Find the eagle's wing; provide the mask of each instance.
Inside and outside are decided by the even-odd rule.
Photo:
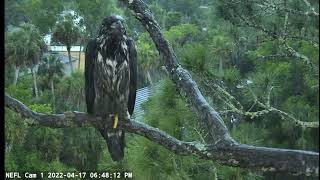
[[[137,76],[137,53],[134,41],[130,38],[127,43],[128,44],[129,54],[129,58],[130,76],[129,92],[128,105],[128,110],[130,115],[132,115],[134,110],[136,95]]]
[[[86,98],[87,112],[90,114],[94,113],[93,112],[95,97],[94,77],[94,66],[97,55],[97,52],[96,41],[93,39],[89,41],[86,48],[85,57],[85,92]]]

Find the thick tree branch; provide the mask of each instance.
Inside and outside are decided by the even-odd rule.
[[[27,123],[31,126],[41,126],[55,128],[81,127],[90,126],[92,125],[89,123],[93,123],[96,122],[96,118],[82,112],[66,112],[63,114],[53,114],[51,115],[40,113],[35,112],[19,101],[11,97],[6,94],[5,97],[5,106],[18,113],[24,118],[27,119]]]
[[[159,144],[179,155],[193,155],[203,159],[213,160],[224,165],[236,167],[246,168],[268,172],[283,172],[295,175],[318,176],[319,162],[319,154],[314,152],[294,150],[259,147],[252,146],[235,143],[231,144],[219,143],[206,145],[199,142],[189,142],[181,141],[158,129],[138,121],[130,120],[131,121],[120,122],[119,127],[124,129],[129,132],[143,136],[154,142]],[[5,94],[5,106],[19,114],[24,118],[29,125],[34,126],[34,125],[55,128],[65,128],[90,126],[100,120],[82,112],[69,112],[62,114],[44,114],[35,112],[31,110],[21,102]]]

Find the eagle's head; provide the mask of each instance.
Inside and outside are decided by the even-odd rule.
[[[100,35],[107,34],[113,36],[122,36],[126,34],[125,28],[124,25],[124,20],[121,16],[117,15],[112,15],[103,19],[103,20],[99,33]]]

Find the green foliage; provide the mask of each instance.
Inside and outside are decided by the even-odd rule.
[[[172,45],[174,47],[180,45],[182,45],[188,41],[192,41],[190,40],[195,39],[199,32],[198,28],[195,25],[191,24],[179,24],[181,25],[171,27],[168,31],[164,33],[165,36]]]
[[[7,32],[6,32],[5,36],[6,52],[6,57],[10,63],[8,64],[12,64],[16,66],[22,66],[24,65],[31,66],[39,62],[42,51],[44,51],[45,47],[45,45],[41,35],[40,34],[38,30],[35,26],[31,24],[24,23],[19,26],[13,28]]]
[[[41,0],[23,0],[18,3],[17,11],[20,12],[26,16],[29,21],[37,26],[42,34],[48,33],[52,28],[56,22],[57,21],[58,13],[59,13],[64,10],[63,9],[63,1],[59,0],[53,0],[49,1]]]
[[[279,50],[275,48],[274,47],[279,44],[278,43],[277,41],[268,41],[260,43],[257,49],[248,53],[251,53],[249,54],[252,59],[258,58],[258,57],[262,56],[266,56],[272,54],[277,54]]]
[[[151,84],[153,79],[155,79],[159,78],[155,75],[160,74],[160,65],[162,65],[158,52],[156,52],[155,47],[151,39],[147,33],[142,33],[144,34],[141,34],[139,39],[136,43],[137,48],[138,56],[138,70],[140,71],[139,76],[140,74],[138,85],[138,87],[144,87],[149,84]],[[151,80],[151,76],[154,78],[152,79]]]
[[[12,0],[5,0],[5,14],[4,12],[5,18],[5,29],[9,28],[11,26],[16,26],[20,24],[24,19],[24,17],[23,13],[18,11],[19,3],[18,1]]]
[[[249,172],[239,168],[234,168],[224,167],[220,165],[217,166],[218,171],[217,173],[218,177],[224,180],[230,179],[231,180],[261,180],[266,179],[261,175],[257,174],[253,172]]]
[[[199,43],[192,43],[185,45],[181,53],[182,55],[181,59],[183,64],[190,69],[196,71],[204,71],[209,70],[210,66],[208,66],[208,62],[206,50],[207,50],[205,46]]]
[[[37,68],[39,69],[38,72],[39,76],[41,76],[41,77],[49,80],[54,79],[56,79],[62,76],[63,76],[63,68],[64,68],[62,63],[58,58],[53,55],[49,55],[51,56],[45,57],[43,63]]]
[[[312,61],[312,63],[317,64],[319,64],[319,60],[318,62],[319,57],[318,48],[314,47],[313,45],[308,42],[304,41],[299,41],[301,42],[298,42],[300,46],[299,49],[299,53],[304,54],[306,54]]]
[[[5,109],[5,127],[6,131],[5,135],[6,149],[6,154],[9,150],[9,153],[11,150],[15,145],[23,143],[25,135],[26,135],[27,131],[27,125],[24,123],[22,123],[22,120],[20,116],[8,109]],[[11,166],[15,167],[14,162],[9,162],[11,163],[10,167]],[[9,157],[12,158],[14,157]]]
[[[57,86],[56,95],[57,93],[56,100],[56,105],[57,103],[56,110],[58,112],[63,112],[72,110],[85,111],[84,104],[85,106],[84,95],[84,76],[82,72],[77,71],[77,72],[72,73],[71,76],[67,76],[62,79],[56,86]]]
[[[232,137],[234,137],[239,143],[256,145],[259,146],[263,146],[264,144],[265,138],[268,134],[269,132],[256,126],[255,124],[251,123],[244,122],[240,124],[239,125],[239,126],[231,130]]]
[[[91,128],[79,128],[75,129],[67,129],[63,130],[63,139],[61,143],[61,147],[64,147],[62,151],[60,151],[59,157],[61,162],[67,165],[75,168],[80,171],[90,171],[97,170],[99,161],[102,157],[102,150],[103,146],[106,149],[105,143],[95,129]]]
[[[280,85],[288,81],[289,69],[290,64],[286,62],[281,62],[275,63],[269,62],[265,62],[263,66],[261,63],[259,67],[257,67],[257,72],[248,75],[249,77],[253,82],[254,83],[251,88],[252,88],[253,92],[258,96],[262,96],[267,93],[267,92],[271,86],[274,86],[274,93],[288,93],[285,91],[287,88]],[[248,95],[249,97],[250,93],[248,90]]]
[[[12,85],[6,88],[6,94],[7,92],[10,96],[18,98],[21,102],[27,105],[30,105],[32,102],[32,91],[28,85],[33,81],[29,80],[25,80],[26,84],[24,83],[18,84],[18,86],[14,86]],[[24,82],[23,80],[22,82]]]
[[[183,15],[182,13],[174,11],[169,11],[166,16],[166,26],[169,30],[170,27],[179,25],[181,23],[181,19]]]
[[[136,174],[138,179],[182,179],[189,178],[193,176],[204,177],[210,179],[211,176],[206,176],[197,170],[201,166],[197,166],[195,162],[198,161],[194,158],[182,157],[176,155],[162,147],[144,138],[139,137],[135,137],[128,142],[128,153],[126,153],[126,159],[129,167]],[[179,139],[190,140],[194,138],[193,134],[194,132],[193,128],[196,128],[196,118],[190,110],[185,106],[185,102],[179,96],[175,89],[175,87],[170,81],[166,80],[161,83],[162,85],[153,97],[144,105],[146,113],[144,121],[152,126],[160,129]],[[209,168],[209,163],[204,163],[203,167]]]
[[[51,89],[52,96],[54,97],[54,88],[55,90],[54,84],[60,81],[60,79],[63,75],[64,72],[63,71],[64,67],[62,62],[56,57],[53,55],[51,55],[45,58],[43,63],[39,65],[38,69],[38,73],[40,78],[40,83],[39,84],[43,87],[40,89]]]
[[[180,12],[185,16],[191,18],[189,17],[193,17],[197,15],[199,7],[201,2],[197,1],[187,0],[178,0],[173,2],[169,1],[160,1],[159,4],[161,4],[163,8],[174,11],[179,12]]]
[[[43,39],[37,27],[32,24],[27,23],[23,23],[18,26],[20,27],[15,27],[9,30],[6,34],[6,53],[5,51],[6,61],[15,68],[15,75],[13,85],[16,85],[18,78],[20,68],[26,66],[30,69],[34,78],[33,85],[34,90],[35,88],[35,93],[36,97],[38,96],[37,92],[36,77],[34,72],[34,68],[36,64],[37,64],[41,61],[41,57],[44,51],[47,49]]]
[[[65,165],[56,160],[57,161],[52,161],[48,163],[38,155],[39,152],[26,151],[23,147],[18,147],[11,152],[6,154],[6,158],[5,163],[6,163],[5,170],[8,171],[36,171],[40,172],[49,171],[67,171],[72,172],[76,170]]]
[[[304,119],[304,121],[317,121],[317,116],[319,116],[319,112],[317,108],[316,110],[316,107],[309,104],[303,96],[290,96],[282,105],[282,109],[283,107],[284,111],[289,112],[294,115],[294,117],[298,118],[299,119]]]
[[[48,128],[30,128],[25,138],[29,141],[25,141],[25,142],[24,146],[27,151],[43,152],[38,155],[38,157],[47,162],[49,162],[54,161],[59,159],[59,154],[62,149],[61,142],[62,135],[61,134],[61,130],[57,130]]]
[[[78,39],[80,36],[80,28],[74,22],[75,17],[73,15],[69,14],[67,14],[67,15],[63,17],[56,23],[54,28],[53,31],[53,40],[59,43],[66,45],[68,50],[70,48],[72,44],[76,43]]]
[[[34,104],[29,106],[31,110],[35,111],[36,112],[45,113],[49,114],[52,113],[52,109],[50,104]]]
[[[224,32],[218,31],[219,32],[215,32],[220,35],[216,35],[212,38],[210,46],[211,46],[212,54],[214,54],[219,57],[224,58],[226,58],[233,50],[235,45],[231,38],[226,34]]]
[[[144,34],[141,34],[139,39],[137,42],[137,46],[139,47],[138,52],[139,60],[138,62],[141,70],[144,71],[150,70],[159,64],[160,64],[160,59],[158,54],[155,50],[155,47],[148,35],[147,33],[142,33]]]

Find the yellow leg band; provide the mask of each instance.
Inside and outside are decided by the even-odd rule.
[[[116,112],[114,120],[113,128],[117,128],[118,122],[118,114]]]

